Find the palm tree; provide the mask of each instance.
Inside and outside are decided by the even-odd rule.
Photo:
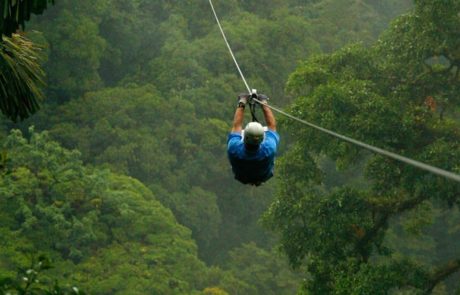
[[[1,33],[9,37],[16,32],[20,26],[23,30],[25,27],[25,23],[30,20],[31,14],[42,14],[44,10],[46,10],[48,6],[48,3],[54,4],[55,0],[0,0],[0,14],[3,18],[0,22],[0,29]]]
[[[19,34],[12,34],[12,38],[3,36],[0,45],[0,111],[7,117],[14,121],[25,119],[34,113],[39,109],[39,102],[43,96],[41,88],[45,85],[44,80],[45,75],[39,63],[39,54],[40,48],[32,42]]]

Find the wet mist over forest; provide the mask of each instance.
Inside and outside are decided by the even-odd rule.
[[[0,69],[0,294],[196,294],[219,295],[423,294],[460,295],[460,183],[369,152],[275,113],[281,143],[275,163],[275,176],[259,187],[243,185],[235,180],[226,154],[227,141],[239,95],[246,90],[222,37],[207,0],[54,0],[1,0],[3,18]],[[303,120],[384,149],[460,175],[460,0],[213,0],[214,6],[236,57],[250,86],[270,97],[269,103]]]

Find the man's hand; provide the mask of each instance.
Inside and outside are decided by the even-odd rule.
[[[268,100],[269,100],[268,96],[264,94],[259,94],[257,98],[260,102],[260,104],[264,105],[268,104]]]
[[[240,133],[242,131],[244,115],[245,106],[248,100],[249,96],[250,95],[244,94],[242,94],[238,96],[238,105],[235,112],[232,129],[232,132],[238,132]]]
[[[269,98],[265,95],[263,94],[259,94],[258,97],[259,103],[262,108],[264,115],[265,119],[268,129],[273,130],[271,131],[276,131],[276,121],[274,116],[269,106],[268,107],[268,102]]]
[[[250,94],[247,94],[243,93],[238,96],[238,102],[237,107],[241,107],[244,108],[247,103],[248,99],[250,98]]]

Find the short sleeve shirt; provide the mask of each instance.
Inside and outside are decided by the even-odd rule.
[[[228,144],[227,151],[232,168],[236,178],[244,183],[262,182],[265,181],[273,175],[274,161],[280,139],[279,135],[276,131],[269,130],[265,131],[265,136],[258,150],[254,152],[250,152],[245,149],[245,147],[242,134],[238,132],[233,132],[229,134],[227,144]]]

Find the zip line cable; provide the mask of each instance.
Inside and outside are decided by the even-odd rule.
[[[248,93],[252,93],[251,89],[248,84],[233,53],[233,52],[227,39],[224,31],[221,25],[220,21],[216,12],[213,5],[212,0],[209,0],[209,4],[210,4],[212,10],[218,25],[224,40],[227,46],[235,64],[242,79],[248,91]]]
[[[455,173],[426,164],[416,160],[411,159],[393,152],[388,151],[337,133],[304,120],[296,117],[276,107],[266,104],[271,109],[285,116],[310,127],[337,138],[352,144],[393,159],[407,164],[426,171],[436,175],[444,177],[455,181],[460,182],[460,175]],[[231,48],[225,34],[211,0],[209,2],[222,35],[241,77],[249,93],[252,93],[251,89],[248,84],[242,72]],[[253,100],[261,104],[264,103],[263,102],[254,97]]]
[[[420,162],[386,150],[376,147],[343,135],[337,133],[316,125],[306,121],[298,118],[275,107],[268,105],[267,106],[275,111],[284,115],[290,118],[322,132],[350,143],[382,155],[405,163],[410,165],[444,177],[455,181],[460,182],[460,175],[438,168],[431,165]],[[260,101],[255,99],[256,101],[260,103]]]

